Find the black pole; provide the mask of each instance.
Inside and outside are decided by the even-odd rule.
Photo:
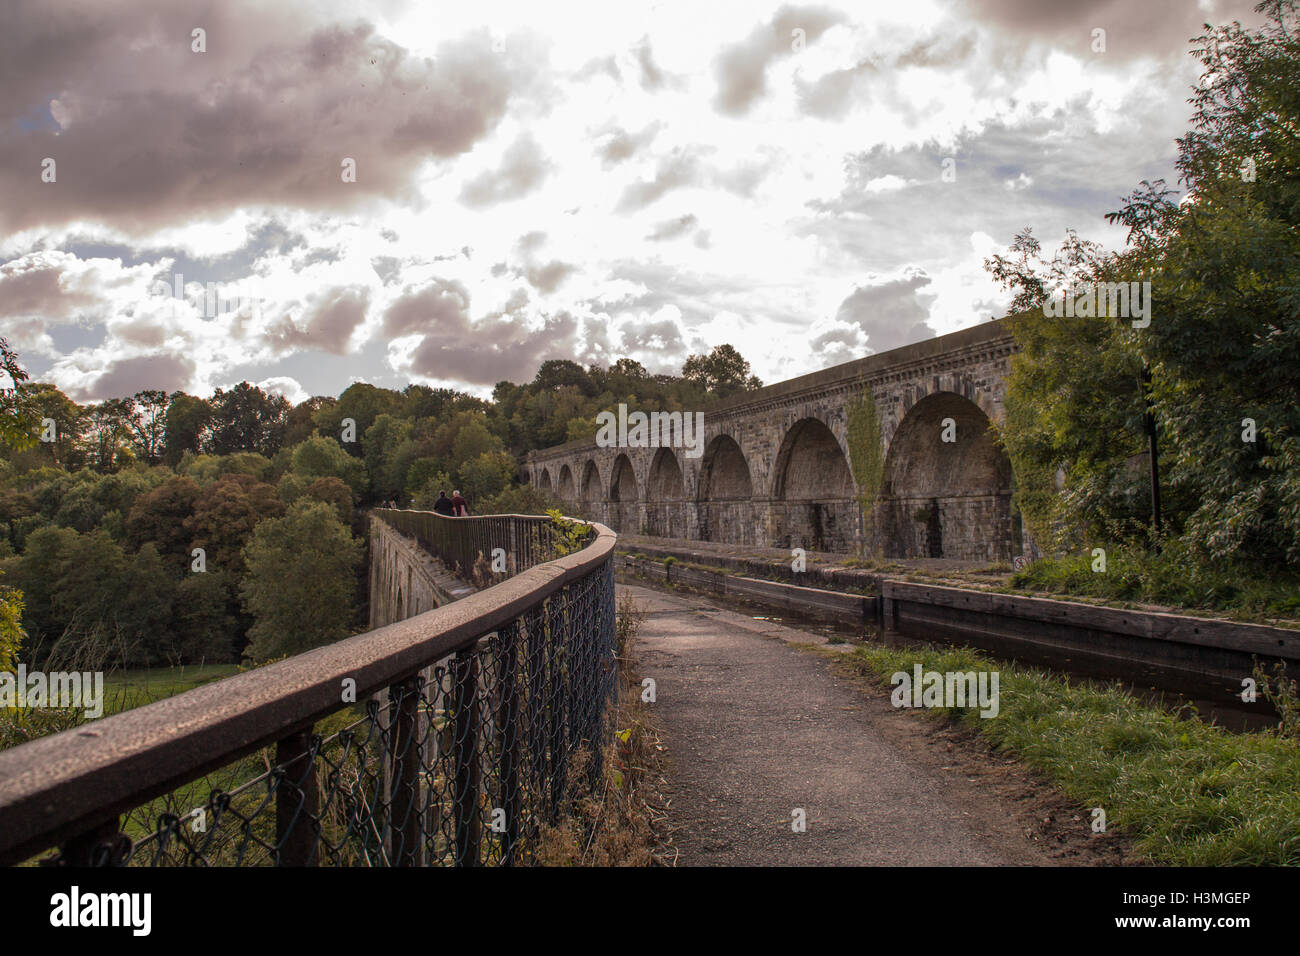
[[[1143,393],[1145,406],[1145,423],[1149,449],[1152,518],[1157,550],[1162,528],[1156,423],[1151,398],[1151,373],[1148,365],[1144,361],[1142,372]]]

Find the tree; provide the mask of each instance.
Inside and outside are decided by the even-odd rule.
[[[357,500],[361,500],[367,490],[369,484],[364,463],[349,456],[334,439],[318,435],[298,445],[293,451],[291,461],[291,472],[303,478],[337,477],[348,485]]]
[[[573,386],[585,395],[593,398],[599,391],[592,381],[590,375],[576,362],[566,359],[555,359],[542,362],[534,379],[533,385],[537,391],[549,391],[564,386]]]
[[[313,396],[293,407],[286,417],[282,448],[291,448],[316,433],[315,415],[322,409],[332,407],[336,401],[333,397],[323,396]]]
[[[22,591],[0,583],[0,672],[14,670],[18,664],[22,641],[25,636],[22,626],[22,619],[24,606]]]
[[[257,663],[304,651],[350,636],[356,614],[356,570],[362,557],[361,548],[329,504],[300,499],[283,518],[269,520],[260,525],[244,553],[248,571],[240,589],[244,606],[255,622],[249,630],[250,644],[245,654]]]
[[[682,368],[682,377],[703,387],[714,397],[719,398],[741,391],[752,390],[762,387],[761,381],[751,374],[750,365],[732,345],[724,344],[715,347],[707,356],[694,354],[688,357]]]
[[[20,451],[35,444],[39,421],[35,418],[30,403],[26,401],[24,384],[29,377],[19,363],[17,355],[4,338],[0,336],[0,444],[12,451]]]
[[[1110,218],[1129,227],[1129,243],[1159,293],[1159,312],[1148,327],[1127,333],[1152,373],[1152,392],[1160,428],[1170,441],[1170,485],[1193,493],[1198,504],[1186,523],[1185,539],[1212,559],[1240,559],[1272,570],[1282,563],[1300,565],[1300,353],[1300,310],[1295,277],[1300,273],[1300,136],[1300,19],[1295,2],[1277,0],[1259,6],[1268,22],[1254,31],[1235,24],[1210,29],[1195,42],[1205,72],[1193,98],[1193,128],[1179,141],[1178,169],[1188,194],[1180,204],[1161,183],[1143,183]]]
[[[124,457],[130,458],[127,448],[129,432],[126,419],[128,408],[127,402],[117,399],[110,399],[100,403],[87,406],[82,410],[80,430],[85,453],[90,466],[103,473],[112,472],[122,464]]]
[[[191,536],[190,547],[204,549],[207,566],[237,574],[242,571],[241,552],[261,521],[283,515],[284,507],[273,486],[246,475],[230,474],[204,488],[195,501],[192,515],[184,521],[184,526]]]
[[[504,451],[484,452],[474,458],[462,463],[457,470],[456,484],[465,496],[472,502],[477,502],[500,493],[514,479],[517,469],[514,459]]]
[[[125,423],[136,459],[153,465],[161,460],[164,443],[166,414],[171,400],[165,390],[142,390],[123,402]]]
[[[164,560],[170,564],[175,574],[186,570],[190,562],[192,533],[184,524],[193,515],[196,502],[202,493],[199,485],[187,476],[176,476],[138,497],[133,504],[127,516],[126,527],[128,545],[136,550],[146,542],[152,542]]]
[[[174,467],[179,463],[186,452],[198,454],[205,443],[212,416],[212,408],[206,401],[179,391],[171,395],[164,421],[164,461]]]
[[[274,455],[281,445],[291,407],[287,399],[277,395],[271,395],[245,381],[228,391],[217,389],[211,401],[212,417],[204,450],[214,454],[222,455],[240,452],[257,452],[268,458]]]
[[[362,455],[361,439],[380,414],[399,414],[403,401],[400,393],[359,382],[348,387],[339,397],[337,403],[320,408],[315,415],[315,423],[320,434],[341,443],[344,451],[357,458]],[[355,438],[345,442],[343,421],[350,418],[355,425]]]

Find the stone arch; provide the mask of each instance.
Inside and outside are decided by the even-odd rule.
[[[580,487],[580,501],[585,505],[593,506],[598,504],[604,499],[603,484],[598,468],[594,460],[588,460],[584,467],[582,481]]]
[[[557,482],[556,490],[558,498],[563,502],[572,502],[576,500],[574,476],[570,466],[566,463],[560,469]]]
[[[613,530],[631,534],[637,533],[639,529],[638,508],[640,495],[633,465],[626,454],[619,454],[611,468],[608,500],[610,504],[609,512]]]
[[[860,530],[860,509],[856,500],[854,484],[846,455],[836,436],[822,420],[810,417],[797,420],[787,432],[778,452],[773,472],[773,517],[776,546],[786,548],[798,547],[836,552],[852,552]]]
[[[702,540],[742,544],[762,543],[757,540],[758,517],[753,499],[753,484],[750,466],[740,446],[732,436],[720,433],[709,442],[702,457],[698,489],[699,535]]]
[[[935,392],[912,404],[894,432],[886,455],[880,509],[885,556],[905,558],[945,558],[967,560],[1009,560],[1019,549],[1013,545],[1020,537],[1013,527],[1011,508],[1012,473],[1009,460],[995,440],[988,415],[972,398],[952,392]],[[951,442],[943,440],[948,423],[955,427]]]
[[[686,526],[684,506],[685,490],[682,470],[675,453],[669,448],[661,448],[656,452],[650,467],[646,493],[646,521],[648,534],[665,537],[686,537]]]
[[[549,495],[552,493],[552,484],[549,469],[543,468],[538,478],[537,485],[538,489]]]

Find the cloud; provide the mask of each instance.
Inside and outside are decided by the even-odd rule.
[[[159,389],[167,391],[186,390],[192,387],[195,370],[194,362],[183,356],[168,354],[152,354],[114,360],[103,371],[81,387],[68,388],[68,395],[78,402],[101,401],[108,398],[130,396],[143,389]]]
[[[81,309],[99,307],[101,303],[93,268],[69,253],[55,251],[30,254],[0,265],[0,315],[7,317],[40,317],[48,319],[67,319]]]
[[[661,159],[652,178],[635,182],[626,187],[617,205],[618,211],[624,212],[637,210],[651,204],[670,191],[686,186],[701,184],[704,180],[704,171],[697,155],[692,151],[687,151],[677,148],[668,156]]]
[[[461,328],[467,324],[470,301],[468,290],[457,280],[436,279],[425,287],[414,291],[409,291],[391,305],[384,314],[383,331],[390,336],[400,336],[420,332],[438,331],[439,335],[444,328]]]
[[[805,42],[813,41],[831,27],[845,19],[843,15],[824,7],[800,6],[782,6],[770,22],[755,28],[746,39],[723,50],[715,62],[715,75],[718,87],[714,103],[716,109],[724,114],[738,116],[745,114],[766,90],[766,71],[773,62],[792,53],[796,30],[802,30]]]
[[[1252,11],[1257,0],[1206,0],[1196,3],[1178,0],[1067,0],[1063,2],[1044,2],[1040,0],[959,0],[973,22],[991,26],[1004,35],[1035,38],[1079,55],[1092,54],[1093,29],[1106,30],[1106,54],[1124,57],[1181,55],[1187,50],[1186,41],[1202,32],[1202,24],[1240,19],[1246,25],[1260,20]]]
[[[300,403],[311,397],[296,379],[288,376],[274,376],[255,383],[257,387],[270,394],[282,396],[295,405]]]
[[[481,207],[521,198],[531,192],[545,180],[552,165],[545,159],[539,146],[530,134],[524,133],[504,153],[499,168],[483,173],[467,182],[461,192],[461,202],[474,207]]]
[[[930,296],[922,295],[921,290],[931,283],[931,278],[919,269],[907,269],[901,275],[890,278],[874,277],[858,287],[840,304],[833,321],[814,338],[812,344],[815,351],[843,356],[841,361],[869,352],[883,352],[935,336],[935,331],[928,323]]]
[[[640,132],[634,134],[620,128],[614,130],[605,141],[603,146],[597,151],[606,166],[614,165],[630,158],[652,142],[662,125],[660,122],[653,122]]]
[[[267,337],[277,351],[302,348],[322,350],[337,355],[347,354],[350,337],[365,319],[370,299],[370,289],[362,287],[345,287],[331,289],[314,297],[305,310],[302,320],[295,322],[287,314],[268,328]]]
[[[697,227],[699,219],[693,214],[686,214],[673,219],[663,221],[657,224],[653,230],[645,237],[650,241],[661,241],[674,239],[689,233]]]
[[[641,72],[641,85],[648,90],[654,90],[664,85],[665,75],[654,62],[653,55],[649,38],[645,36],[636,48],[637,61]]]
[[[576,266],[556,260],[541,266],[529,267],[525,273],[527,279],[535,288],[544,293],[552,292],[571,274],[576,271]]]
[[[181,4],[88,4],[53,8],[42,0],[19,0],[7,8],[0,40],[0,120],[0,232],[80,220],[100,221],[134,232],[256,204],[350,210],[371,197],[406,198],[421,162],[463,154],[493,128],[504,113],[514,82],[505,63],[524,73],[527,64],[492,55],[486,29],[445,43],[433,60],[414,56],[364,22],[316,24],[308,4],[289,4],[275,12],[253,3],[207,4],[202,12],[209,45],[205,54],[190,50],[196,11]],[[19,121],[48,102],[50,120],[34,127]],[[56,160],[56,182],[40,182],[42,160]],[[341,174],[345,157],[356,160],[356,182],[344,183]]]
[[[440,325],[436,332],[425,336],[403,361],[398,362],[399,372],[444,381],[448,380],[478,385],[493,385],[502,380],[527,381],[532,378],[541,362],[550,358],[586,358],[577,347],[578,322],[569,312],[561,312],[543,317],[540,329],[509,318],[486,318],[471,323],[463,313]]]

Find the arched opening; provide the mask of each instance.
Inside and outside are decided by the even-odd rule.
[[[537,488],[548,495],[552,494],[552,487],[549,469],[543,469],[538,479]]]
[[[786,548],[794,547],[843,553],[853,551],[859,527],[859,507],[855,498],[854,485],[844,452],[830,428],[819,419],[805,418],[795,423],[788,431],[777,455],[773,496],[773,512],[776,546]]]
[[[763,544],[757,540],[757,521],[750,468],[738,443],[730,435],[718,435],[706,447],[701,463],[699,493],[699,533],[702,540],[740,544]]]
[[[557,486],[557,493],[560,500],[567,503],[574,502],[576,498],[573,474],[568,464],[561,466]]]
[[[601,478],[597,467],[594,461],[589,460],[585,465],[581,484],[580,501],[583,505],[592,506],[597,504],[603,499]]]
[[[685,513],[683,504],[685,496],[682,472],[674,452],[668,448],[659,448],[652,463],[648,480],[646,499],[646,521],[648,534],[665,537],[685,537],[686,531]]]
[[[974,402],[956,393],[940,392],[926,397],[909,409],[894,434],[886,456],[880,510],[885,551],[888,557],[975,560],[1009,560],[1020,549],[1013,546],[1011,506],[1011,468],[1008,458],[997,445],[987,416]]]
[[[620,454],[614,464],[611,474],[609,499],[610,503],[610,517],[613,530],[631,534],[637,533],[639,529],[638,512],[639,492],[632,464],[626,454]]]

